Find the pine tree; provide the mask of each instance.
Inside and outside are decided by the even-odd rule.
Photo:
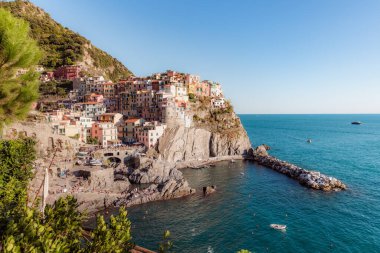
[[[0,121],[1,123],[0,128],[4,126],[4,123],[9,123],[16,119],[24,118],[30,109],[31,105],[38,97],[38,73],[34,72],[34,67],[41,58],[41,52],[38,47],[36,41],[30,38],[29,33],[29,26],[26,21],[13,17],[11,13],[5,10],[0,8]],[[17,70],[23,69],[27,71],[25,74],[17,75]]]

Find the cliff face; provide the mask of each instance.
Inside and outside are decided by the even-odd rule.
[[[160,139],[157,147],[157,151],[160,159],[170,162],[201,160],[210,159],[208,158],[223,156],[244,155],[251,146],[248,136],[242,125],[235,129],[233,133],[224,133],[212,132],[209,130],[195,126],[188,128],[181,126],[173,128],[167,129],[164,134]]]
[[[226,101],[225,106],[216,108],[212,104],[211,98],[207,97],[202,97],[189,103],[193,117],[193,122],[191,127],[178,126],[166,129],[164,134],[159,140],[156,150],[160,159],[170,162],[175,162],[204,160],[215,157],[228,156],[243,155],[251,148],[251,144],[245,130],[240,121],[239,117],[236,115],[230,102]]]

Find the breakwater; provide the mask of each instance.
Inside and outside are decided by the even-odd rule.
[[[306,170],[290,163],[285,161],[280,160],[268,154],[267,151],[269,147],[265,145],[261,145],[254,150],[250,155],[251,159],[259,164],[272,169],[288,176],[289,177],[299,181],[300,184],[313,189],[325,191],[333,191],[344,190],[348,187],[344,183],[337,179],[323,174],[317,171],[312,171]]]

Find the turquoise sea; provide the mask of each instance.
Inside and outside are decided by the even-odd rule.
[[[187,169],[182,171],[193,187],[198,190],[198,194],[180,199],[150,203],[128,209],[133,226],[132,233],[138,244],[155,250],[164,230],[170,229],[176,252],[192,252],[196,253],[209,252],[234,252],[243,248],[256,252],[380,252],[380,115],[239,115],[254,146],[265,143],[272,147],[270,154],[308,169],[317,170],[340,179],[348,185],[348,191],[328,193],[307,189],[288,177],[250,162],[222,163],[213,168],[198,170]],[[217,193],[205,198],[201,194],[201,187],[213,184],[217,186]],[[272,223],[286,224],[289,228],[284,232],[273,230],[268,225]],[[350,125],[351,121],[363,121],[363,125]],[[313,139],[311,144],[305,143],[308,138]]]

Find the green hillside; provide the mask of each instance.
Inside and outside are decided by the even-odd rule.
[[[40,8],[27,1],[20,1],[4,2],[0,0],[0,6],[11,11],[14,16],[27,20],[30,24],[31,30],[31,36],[37,40],[41,49],[44,51],[44,56],[40,63],[47,69],[54,69],[60,66],[65,65],[79,64],[84,67],[85,71],[93,75],[103,75],[108,78],[115,81],[120,78],[124,78],[132,74],[122,63],[105,52],[92,45],[90,41],[53,20],[50,16]]]

